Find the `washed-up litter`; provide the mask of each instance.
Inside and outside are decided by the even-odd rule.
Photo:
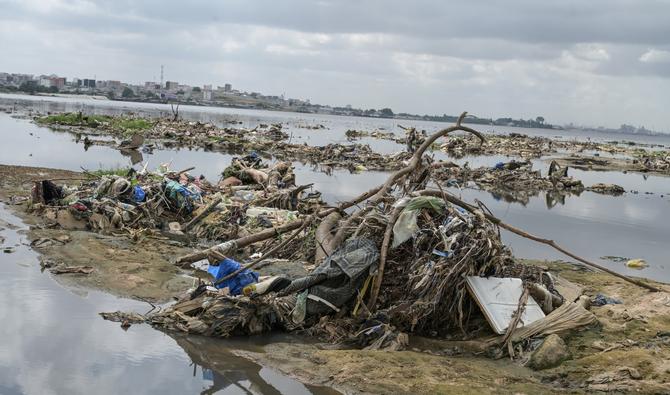
[[[626,262],[630,260],[630,258],[618,256],[602,256],[601,259],[609,260],[613,262],[621,263],[622,262]]]
[[[215,281],[215,286],[218,288],[228,288],[230,295],[240,295],[245,287],[250,284],[258,282],[259,274],[247,269],[241,272],[231,279],[220,282],[217,281],[241,268],[240,264],[234,260],[229,258],[226,258],[215,264],[209,264],[208,272],[211,274]]]
[[[70,237],[67,235],[61,235],[54,238],[40,238],[33,240],[30,244],[31,247],[40,248],[48,247],[54,245],[62,245],[67,243],[70,241]]]
[[[271,166],[253,153],[235,160],[222,173],[233,173],[245,180],[238,185],[211,183],[202,176],[193,176],[187,172],[194,169],[171,171],[168,165],[162,165],[155,171],[129,169],[124,176],[121,171],[100,175],[89,173],[90,179],[76,185],[60,185],[48,180],[36,181],[32,193],[32,210],[40,214],[49,221],[67,230],[89,230],[105,233],[127,233],[137,241],[144,236],[166,237],[185,243],[198,239],[217,241],[236,237],[239,232],[253,233],[255,229],[272,227],[297,219],[303,214],[317,209],[323,205],[319,195],[309,191],[310,185],[296,186],[291,163],[278,162]],[[35,242],[34,247],[45,247],[59,240],[41,240]],[[247,170],[254,170],[253,175],[248,175]]]
[[[523,283],[521,279],[515,278],[487,278],[475,276],[468,276],[467,281],[468,289],[479,306],[496,333],[500,334],[504,334],[508,328],[512,319],[513,314],[517,308],[523,292]],[[545,317],[542,310],[532,297],[529,297],[525,305],[520,324],[525,325],[529,324]]]
[[[145,149],[183,147],[199,147],[212,151],[231,153],[255,153],[260,157],[273,157],[280,160],[310,163],[327,169],[344,168],[354,171],[363,167],[369,170],[393,170],[401,167],[409,154],[405,152],[387,155],[375,152],[366,144],[344,144],[334,143],[323,146],[311,146],[304,144],[292,143],[289,134],[282,130],[283,124],[261,124],[251,129],[232,127],[218,127],[210,123],[193,122],[176,119],[158,119],[146,124],[144,128],[130,131],[133,137],[129,139],[129,130],[118,126],[118,122],[112,122],[115,118],[110,118],[111,122],[95,122],[93,127],[84,114],[78,118],[78,114],[66,113],[56,118],[48,116],[36,118],[36,122],[52,126],[58,125],[58,129],[70,128],[76,130],[79,135],[85,135],[84,144],[86,148],[91,145],[101,145],[119,148],[124,155],[130,156],[134,163],[141,161],[141,152],[137,150],[143,145]],[[97,139],[98,135],[111,135],[122,142]],[[245,170],[246,176],[264,176],[252,170]],[[61,124],[61,118],[69,119],[67,123]]]
[[[558,279],[545,269],[518,264],[501,240],[500,228],[558,249],[577,260],[649,289],[654,286],[617,274],[565,251],[552,241],[530,235],[499,220],[482,204],[471,205],[438,188],[445,183],[455,185],[474,182],[482,188],[535,189],[554,193],[581,192],[583,185],[568,175],[568,168],[553,162],[546,176],[532,169],[530,161],[505,161],[481,170],[439,162],[423,154],[437,146],[437,139],[458,130],[474,136],[450,138],[443,148],[449,152],[493,152],[498,149],[480,133],[461,124],[462,116],[456,125],[429,136],[406,128],[407,151],[384,156],[361,144],[330,144],[319,148],[284,141],[280,126],[266,126],[245,131],[220,129],[212,125],[177,121],[157,123],[142,134],[149,140],[164,139],[166,144],[200,146],[240,153],[221,172],[221,179],[213,182],[190,174],[193,169],[174,172],[166,165],[153,172],[148,170],[96,177],[77,186],[62,186],[62,197],[53,198],[39,191],[53,191],[52,186],[36,188],[33,209],[45,211],[45,218],[58,218],[50,213],[66,212],[95,232],[125,232],[138,239],[155,232],[199,240],[203,245],[189,254],[174,259],[182,268],[207,259],[211,280],[198,284],[174,303],[140,317],[118,312],[105,316],[123,323],[146,322],[162,329],[220,337],[257,334],[274,330],[303,331],[327,340],[363,348],[397,350],[407,346],[409,335],[466,337],[479,332],[494,336],[488,344],[517,357],[533,339],[591,325],[597,320],[585,307],[582,290]],[[397,170],[381,185],[336,206],[326,205],[309,185],[298,185],[290,161],[297,159],[327,167],[346,167],[352,171]],[[468,279],[502,282],[504,294],[510,296],[504,313],[468,291]],[[510,135],[502,140],[526,158],[555,149],[549,142]],[[264,273],[264,266],[273,259],[308,270],[306,275]],[[491,329],[480,323],[491,315]],[[265,162],[271,151],[275,162]]]
[[[626,262],[626,266],[630,268],[637,269],[643,269],[647,267],[648,266],[647,262],[643,259],[631,259]]]
[[[476,317],[491,317],[492,333],[502,334],[487,344],[493,347],[505,346],[510,355],[517,355],[525,339],[572,330],[595,323],[595,317],[579,303],[582,290],[542,269],[517,263],[500,239],[500,227],[528,236],[484,211],[440,190],[425,188],[433,179],[432,162],[422,154],[440,136],[458,129],[480,136],[476,131],[459,125],[425,139],[406,166],[389,177],[384,184],[336,207],[276,204],[268,206],[259,204],[263,199],[240,200],[255,203],[244,210],[246,220],[257,224],[256,230],[177,258],[176,263],[183,266],[209,258],[212,281],[195,287],[175,304],[145,316],[144,321],[160,328],[219,337],[256,334],[274,330],[293,331],[302,330],[330,341],[374,349],[401,349],[406,346],[408,334],[439,336],[460,332],[466,334],[477,324]],[[292,278],[280,275],[262,279],[262,261],[275,257],[314,269],[306,276]],[[252,157],[236,162],[223,178],[235,177],[245,184],[266,182],[243,170],[264,168]],[[567,176],[567,170],[555,167],[550,176],[559,181]],[[524,166],[514,163],[493,171],[515,171]],[[124,320],[124,313],[110,315],[113,320]],[[504,300],[505,309],[500,309],[496,299]],[[474,297],[470,295],[468,283],[473,284]],[[496,286],[505,299],[493,293]]]
[[[466,185],[470,182],[474,183],[479,189],[485,190],[513,201],[528,202],[531,196],[535,196],[542,191],[557,195],[568,195],[573,194],[578,195],[585,190],[582,182],[568,175],[568,167],[560,167],[556,162],[552,162],[547,175],[543,176],[539,170],[534,170],[531,161],[519,161],[513,160],[509,162],[500,162],[492,167],[482,167],[471,169],[467,164],[460,166],[450,162],[437,162],[433,165],[434,171],[433,175],[435,179],[447,182],[447,186],[460,185]]]
[[[76,273],[81,274],[89,274],[93,272],[95,268],[88,266],[77,266],[57,265],[57,266],[50,268],[49,271],[54,274]]]
[[[632,162],[636,164],[641,164],[646,171],[652,171],[662,173],[667,173],[670,169],[670,155],[667,155],[667,152],[661,151],[643,151],[638,153],[637,159]]]
[[[597,294],[592,300],[591,304],[594,306],[602,306],[610,304],[622,304],[622,301],[618,299],[601,294]]]
[[[614,195],[617,196],[622,194],[626,192],[624,188],[620,186],[615,184],[610,184],[599,183],[592,185],[586,189],[589,191],[604,194]]]

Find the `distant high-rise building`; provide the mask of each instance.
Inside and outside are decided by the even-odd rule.
[[[232,90],[232,85],[228,83],[227,82],[224,86],[224,91],[227,92],[231,92]]]
[[[180,83],[172,81],[167,81],[165,84],[166,89],[169,91],[177,91]]]
[[[96,88],[96,80],[94,79],[83,79],[83,84],[82,82],[83,87],[88,88]]]
[[[211,84],[209,85],[205,85],[203,86],[202,95],[202,99],[206,101],[211,101],[212,99],[212,86]]]

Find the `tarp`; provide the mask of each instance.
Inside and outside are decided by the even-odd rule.
[[[308,276],[293,281],[282,293],[287,294],[301,291],[307,289],[308,294],[324,300],[338,308],[347,303],[356,293],[369,274],[375,272],[379,259],[379,253],[374,242],[367,238],[347,239],[342,245]],[[333,309],[326,304],[317,300],[307,299],[306,313],[309,315],[333,313]]]

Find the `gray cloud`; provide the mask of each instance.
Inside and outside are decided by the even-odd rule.
[[[614,0],[537,2],[529,0],[499,2],[441,1],[308,1],[304,0],[268,1],[230,0],[223,2],[122,1],[0,0],[1,71],[55,72],[69,76],[92,76],[141,82],[156,77],[161,63],[166,65],[167,78],[193,84],[231,82],[242,89],[300,97],[323,103],[369,107],[392,106],[395,110],[422,113],[456,113],[466,109],[488,116],[534,117],[541,114],[551,122],[574,122],[614,126],[627,121],[670,131],[670,121],[664,109],[670,100],[663,92],[670,88],[670,3],[666,1],[634,1]]]

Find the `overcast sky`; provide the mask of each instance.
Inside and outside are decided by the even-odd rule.
[[[241,0],[202,1],[198,0],[106,1],[0,0],[0,71],[110,79],[139,83],[160,78],[160,64],[165,65],[165,79],[193,85],[231,83],[237,89],[309,99],[314,103],[372,108],[390,107],[397,112],[457,114],[464,110],[479,116],[545,117],[548,122],[612,126],[628,123],[670,132],[670,1],[616,0],[539,1],[535,0],[481,1],[360,0],[322,1],[299,0],[263,1]]]

